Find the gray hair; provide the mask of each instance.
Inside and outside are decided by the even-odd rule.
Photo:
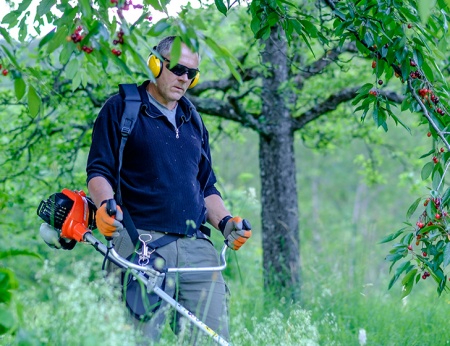
[[[178,37],[176,36],[168,36],[164,38],[163,38],[154,49],[157,52],[162,56],[166,56],[170,54],[174,40]],[[200,63],[200,54],[197,52],[196,54],[198,55],[199,61]],[[182,43],[184,43],[183,40]]]

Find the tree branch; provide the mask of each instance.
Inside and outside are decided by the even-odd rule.
[[[298,85],[296,86],[302,88],[305,80],[314,76],[321,73],[324,69],[332,63],[338,60],[338,58],[342,53],[347,52],[358,52],[355,44],[351,43],[346,45],[343,47],[335,47],[332,49],[327,51],[322,57],[306,67],[307,68],[302,69],[300,73],[297,74],[293,82]]]
[[[336,93],[331,95],[324,101],[316,105],[304,113],[299,117],[294,119],[293,126],[294,132],[302,128],[307,124],[312,121],[313,121],[322,115],[336,109],[341,103],[348,101],[352,99],[357,95],[356,93],[360,87],[354,87],[350,88],[344,89]]]
[[[355,87],[343,89],[336,93],[331,95],[324,101],[316,105],[295,119],[293,123],[293,130],[296,131],[302,128],[307,124],[312,121],[318,118],[322,115],[334,110],[342,103],[352,100],[357,95],[357,91],[361,88],[359,86]],[[378,92],[389,100],[394,102],[399,103],[403,102],[404,96],[388,90],[381,90]]]
[[[258,132],[262,132],[262,128],[260,124],[257,120],[257,115],[256,115],[243,111],[242,108],[236,105],[235,98],[231,98],[229,103],[219,100],[211,98],[203,98],[194,96],[190,96],[189,98],[199,112],[212,116],[217,116],[226,119],[238,122],[244,125],[253,129]]]

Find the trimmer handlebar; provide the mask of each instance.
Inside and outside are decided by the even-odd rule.
[[[154,276],[164,275],[164,273],[155,270],[151,267],[147,266],[142,266],[129,261],[118,254],[115,250],[111,240],[108,240],[106,246],[91,233],[89,232],[84,234],[84,241],[89,243],[94,246],[97,250],[106,256],[115,264],[124,269],[133,269],[141,272],[145,272]],[[210,267],[202,267],[170,268],[166,268],[164,272],[174,273],[175,272],[181,273],[182,272],[200,272],[221,271],[225,269],[227,264],[225,255],[228,247],[224,244],[220,253],[220,263],[218,266]]]

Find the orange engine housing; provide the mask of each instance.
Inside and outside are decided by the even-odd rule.
[[[74,202],[73,206],[70,211],[63,224],[61,231],[61,237],[75,240],[78,242],[84,241],[84,235],[87,233],[91,233],[91,231],[88,227],[89,223],[89,218],[90,214],[88,202],[86,198],[86,194],[82,191],[73,191],[65,188],[61,192],[68,197]]]

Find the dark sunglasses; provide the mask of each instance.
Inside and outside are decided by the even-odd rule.
[[[183,65],[179,64],[177,64],[171,68],[168,66],[170,66],[170,60],[164,57],[163,56],[164,61],[168,62],[169,64],[166,65],[167,69],[173,73],[178,76],[183,76],[181,75],[187,74],[188,79],[192,79],[196,76],[199,71],[199,69],[189,68]]]

